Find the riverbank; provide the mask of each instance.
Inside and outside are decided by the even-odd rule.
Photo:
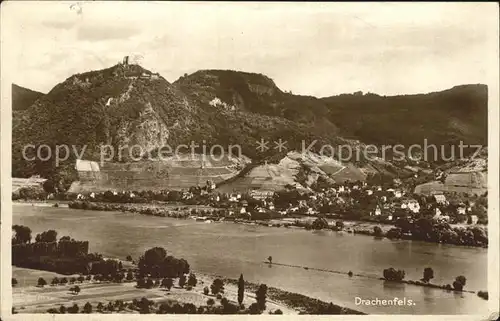
[[[292,218],[286,217],[268,220],[251,220],[219,215],[220,210],[208,206],[192,205],[174,205],[154,203],[153,204],[121,203],[111,203],[80,201],[73,201],[68,203],[68,207],[74,209],[83,209],[101,211],[116,211],[136,213],[155,216],[164,217],[180,218],[184,219],[191,218],[204,220],[211,222],[229,221],[240,224],[257,225],[272,227],[297,228],[303,228],[307,230],[315,230],[313,222],[319,218],[307,216],[299,218]],[[403,233],[401,229],[389,224],[382,224],[377,222],[357,221],[346,221],[340,220],[324,219],[325,222],[320,229],[329,229],[335,231],[344,231],[351,233],[383,238],[414,240],[431,243],[487,248],[487,228],[483,227],[475,226],[465,228],[458,225],[445,228],[441,226],[436,230],[428,233],[439,235],[446,235],[445,241],[440,241],[428,239],[421,239],[409,234]],[[469,240],[480,239],[483,241],[477,243]],[[204,216],[200,216],[194,213],[209,213]]]

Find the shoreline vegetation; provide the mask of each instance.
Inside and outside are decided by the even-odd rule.
[[[343,231],[350,233],[371,236],[379,238],[415,240],[433,243],[487,248],[488,237],[484,228],[478,227],[457,227],[451,228],[449,224],[444,223],[429,226],[429,222],[425,220],[421,221],[421,225],[416,230],[414,235],[407,232],[413,227],[408,221],[404,221],[400,226],[364,221],[350,221],[336,220],[335,225],[330,225],[326,219],[321,217],[308,217],[316,220],[312,222],[304,222],[300,219],[283,219],[255,220],[224,216],[222,210],[201,205],[197,205],[198,209],[182,204],[175,206],[159,203],[146,204],[142,203],[123,203],[76,201],[71,201],[66,204],[70,209],[78,209],[102,211],[115,211],[128,212],[161,217],[167,217],[184,219],[191,218],[213,222],[230,221],[235,223],[260,225],[270,227],[303,228],[307,230],[323,230]],[[425,234],[422,238],[415,235]],[[441,241],[433,241],[429,239],[438,239]]]
[[[121,312],[126,313],[152,313],[163,314],[170,313],[193,314],[261,314],[266,312],[270,314],[283,314],[283,308],[288,315],[292,311],[299,314],[366,314],[355,310],[329,303],[303,295],[260,284],[245,281],[242,274],[238,280],[202,273],[195,274],[186,260],[168,255],[166,250],[160,247],[155,247],[148,250],[135,261],[129,256],[124,260],[104,258],[100,253],[88,253],[88,241],[77,241],[65,235],[58,240],[56,231],[51,230],[38,234],[32,243],[31,228],[21,225],[13,225],[13,266],[34,271],[50,271],[59,275],[51,280],[41,277],[33,279],[31,291],[35,298],[28,310],[45,308],[44,312],[53,314],[76,313],[92,313],[94,307],[90,301],[97,305],[97,311],[101,313]],[[114,286],[128,286],[129,290],[115,291],[111,293],[128,293],[130,300],[119,299],[113,302],[95,288]],[[67,290],[75,297],[69,301],[89,300],[69,307],[63,305],[68,302]],[[50,298],[51,294],[62,303],[58,308]],[[12,277],[12,288],[19,287],[18,279]],[[234,288],[236,284],[239,299],[234,300]],[[109,300],[108,304],[104,305],[96,299]],[[130,298],[131,292],[139,295],[135,298]],[[149,300],[147,295],[152,295],[157,299]],[[23,289],[30,293],[25,283]],[[27,309],[21,305],[22,311]],[[13,313],[19,312],[13,308]]]

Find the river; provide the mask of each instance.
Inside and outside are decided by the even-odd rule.
[[[162,246],[173,256],[185,258],[196,271],[236,278],[242,273],[247,281],[261,283],[306,295],[372,314],[469,314],[482,313],[488,309],[487,302],[474,294],[449,292],[441,290],[404,284],[393,284],[374,279],[343,275],[267,264],[262,262],[271,255],[274,262],[316,268],[343,271],[380,277],[384,268],[392,267],[405,270],[407,279],[418,280],[422,275],[423,269],[428,266],[434,269],[434,283],[442,284],[451,283],[457,275],[465,275],[467,279],[466,290],[487,290],[487,249],[462,247],[403,240],[395,241],[386,239],[378,240],[368,236],[328,231],[317,232],[294,229],[253,226],[230,223],[208,223],[117,212],[102,212],[19,205],[13,205],[13,224],[29,225],[34,235],[49,229],[56,229],[59,237],[67,235],[78,240],[89,240],[90,251],[101,253],[106,256],[124,259],[129,254],[136,260],[146,249],[156,246]],[[410,299],[416,303],[412,306],[363,306],[355,304],[355,297],[366,299],[391,299],[395,297]]]

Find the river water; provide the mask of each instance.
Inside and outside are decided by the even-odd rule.
[[[13,224],[21,224],[31,227],[33,236],[48,229],[56,229],[59,237],[67,235],[78,240],[89,240],[90,251],[101,253],[106,256],[124,259],[129,254],[135,259],[147,249],[156,246],[162,246],[173,256],[186,258],[194,270],[236,278],[242,273],[247,281],[261,283],[306,295],[372,314],[477,314],[487,310],[487,301],[480,298],[475,294],[458,293],[404,284],[395,284],[362,277],[349,277],[345,275],[267,264],[263,262],[268,256],[272,256],[274,262],[279,263],[340,271],[380,277],[384,268],[392,267],[405,270],[407,279],[420,280],[424,267],[434,268],[434,283],[442,284],[451,283],[457,275],[465,275],[467,279],[466,289],[475,291],[487,289],[487,249],[471,248],[403,240],[399,241],[379,240],[367,236],[328,231],[316,232],[294,229],[253,226],[230,223],[208,223],[117,212],[103,212],[44,207],[13,205]],[[410,299],[416,303],[412,306],[362,306],[355,303],[356,296],[363,299],[391,299],[395,297]]]

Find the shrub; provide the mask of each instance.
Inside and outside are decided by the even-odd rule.
[[[203,292],[206,296],[207,295],[209,294],[209,288],[208,287],[204,287]]]
[[[489,291],[478,291],[477,295],[482,298],[486,300],[488,300],[489,297],[488,292]]]
[[[388,269],[384,269],[383,274],[385,280],[392,281],[401,281],[403,280],[405,276],[405,272],[402,270],[397,270],[397,271],[393,268],[392,267]]]

